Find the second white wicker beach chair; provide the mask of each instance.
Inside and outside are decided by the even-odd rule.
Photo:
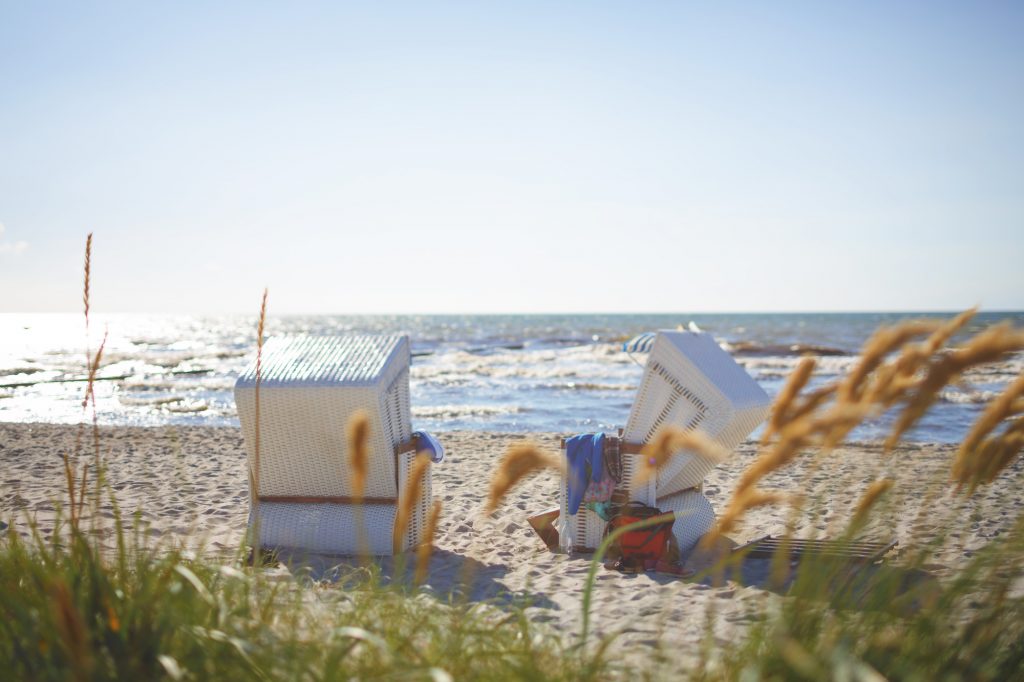
[[[646,339],[650,348],[639,391],[633,403],[625,429],[620,435],[606,438],[606,448],[618,448],[622,464],[622,476],[615,493],[622,500],[638,501],[678,513],[673,530],[681,548],[692,546],[696,538],[711,529],[714,519],[711,507],[701,493],[703,481],[715,464],[691,453],[677,453],[654,478],[641,485],[635,481],[640,450],[662,426],[671,425],[687,430],[699,429],[726,449],[732,451],[767,417],[771,400],[764,391],[707,332],[660,331]],[[560,487],[561,527],[567,536],[560,538],[561,547],[589,551],[599,546],[606,524],[595,512],[581,508],[576,515],[568,515],[567,481],[564,477]]]
[[[430,468],[422,481],[419,501],[411,516],[408,532],[402,537],[393,537],[398,498],[404,489],[418,445],[412,434],[409,400],[410,344],[406,336],[283,336],[269,339],[263,349],[257,414],[255,361],[239,376],[234,391],[248,458],[252,504],[248,525],[258,533],[260,545],[319,553],[350,555],[365,551],[375,555],[387,555],[413,548],[420,543],[431,498]],[[358,409],[368,412],[370,419],[369,462],[362,505],[355,506],[346,430],[347,421]]]

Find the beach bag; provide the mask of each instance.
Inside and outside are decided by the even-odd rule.
[[[602,481],[590,481],[582,499],[582,503],[589,503],[606,502],[611,499],[616,485],[616,481],[606,474]]]
[[[626,532],[613,544],[613,549],[625,560],[651,561],[661,560],[666,556],[672,535],[674,516],[652,526]],[[633,501],[622,505],[608,523],[605,530],[606,535],[620,528],[639,521],[661,515],[663,512],[642,502]]]

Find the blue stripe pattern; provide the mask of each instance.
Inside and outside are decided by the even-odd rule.
[[[628,353],[649,353],[655,341],[656,332],[647,332],[639,335],[628,341],[623,344],[622,350]]]

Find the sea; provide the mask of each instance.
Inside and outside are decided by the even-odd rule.
[[[812,385],[836,379],[857,361],[859,348],[877,327],[915,318],[949,318],[953,313],[710,314],[670,314],[286,316],[268,318],[266,334],[408,334],[412,342],[411,395],[414,427],[433,431],[468,430],[516,433],[545,432],[574,433],[608,431],[624,426],[641,379],[645,356],[623,352],[623,343],[639,333],[694,324],[711,335],[771,396],[776,394],[803,354],[815,355],[819,366]],[[92,315],[87,328],[82,314],[1,314],[0,319],[0,421],[74,424],[92,421],[92,406],[83,409],[88,355],[104,345],[95,384],[96,420],[102,425],[238,425],[232,390],[237,376],[255,356],[257,318],[241,316]],[[961,382],[944,390],[938,403],[905,439],[917,442],[958,442],[988,402],[1024,370],[1024,354],[967,373]],[[987,326],[1007,320],[1024,327],[1024,312],[988,312],[979,314],[953,344]],[[895,416],[890,414],[869,421],[852,433],[852,440],[875,440],[885,435]]]

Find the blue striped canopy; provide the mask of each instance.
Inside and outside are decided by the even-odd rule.
[[[623,344],[622,350],[628,353],[648,353],[653,346],[656,336],[656,332],[646,332],[636,336]]]

